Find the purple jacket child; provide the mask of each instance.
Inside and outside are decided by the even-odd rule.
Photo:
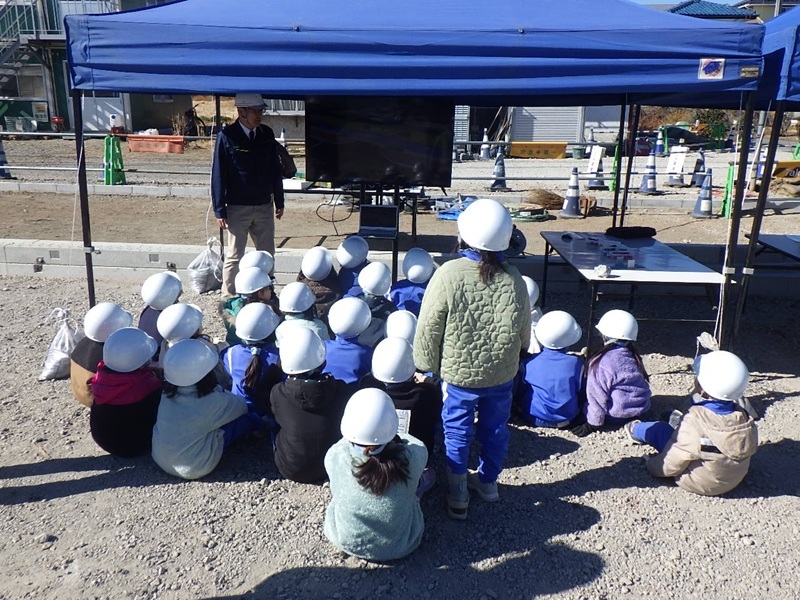
[[[624,345],[614,345],[606,351],[590,361],[587,371],[586,392],[587,396],[586,419],[591,426],[599,428],[605,424],[619,424],[640,416],[650,409],[651,389],[632,351]]]

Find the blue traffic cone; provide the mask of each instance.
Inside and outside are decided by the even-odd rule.
[[[480,147],[480,160],[489,160],[491,157],[491,147],[489,143],[488,131],[485,127],[483,133],[483,138],[482,143]]]
[[[493,175],[495,178],[489,189],[495,191],[507,191],[511,188],[507,187],[505,179],[506,174],[505,169],[504,154],[503,147],[499,145],[493,171]]]
[[[563,206],[558,216],[562,218],[583,218],[584,216],[580,209],[580,199],[579,176],[577,168],[573,168],[571,175],[567,194],[564,200]]]
[[[590,180],[587,186],[587,190],[607,190],[610,188],[604,183],[602,158],[601,158],[598,165],[598,170],[594,179]]]
[[[660,157],[663,157],[665,153],[664,137],[662,129],[659,129],[656,142],[655,149],[655,154]]]
[[[702,187],[705,178],[706,170],[703,150],[701,149],[698,157],[696,160],[691,183],[691,187]]]
[[[712,212],[712,169],[709,168],[706,172],[702,187],[698,196],[696,204],[691,217],[698,218],[710,218],[714,216]]]
[[[662,193],[657,190],[656,181],[655,151],[651,151],[648,157],[646,168],[646,172],[643,178],[638,192],[647,195],[658,195]]]

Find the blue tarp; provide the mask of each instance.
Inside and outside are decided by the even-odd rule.
[[[379,3],[365,0],[185,0],[151,8],[106,15],[73,15],[65,17],[68,59],[73,88],[84,90],[156,93],[214,93],[259,92],[275,98],[300,98],[315,94],[447,96],[461,103],[507,104],[604,104],[621,100],[624,94],[653,94],[683,90],[712,95],[725,91],[755,89],[761,66],[762,26],[721,23],[675,15],[621,0],[409,0]]]
[[[763,53],[770,68],[769,76],[761,86],[775,91],[773,98],[793,103],[800,103],[800,44],[798,38],[800,34],[800,8],[794,8],[769,21],[765,25],[766,32],[763,47]]]

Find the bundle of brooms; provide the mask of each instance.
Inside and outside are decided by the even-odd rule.
[[[564,197],[548,190],[536,188],[529,191],[528,196],[528,201],[521,204],[520,209],[524,210],[529,204],[531,209],[540,208],[544,208],[550,211],[559,211],[563,208]],[[581,194],[580,199],[581,210],[583,214],[591,214],[597,204],[596,197]],[[587,202],[588,204],[588,213],[587,210]]]

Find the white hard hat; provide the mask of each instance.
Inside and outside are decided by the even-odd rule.
[[[316,301],[316,297],[306,284],[302,282],[293,282],[286,285],[280,293],[279,298],[279,309],[285,313],[303,313],[313,306]]]
[[[242,295],[249,295],[269,286],[273,283],[267,272],[257,267],[247,267],[240,270],[235,277],[234,284],[236,293]]]
[[[283,372],[290,375],[308,372],[318,368],[324,363],[326,355],[325,345],[316,333],[305,327],[296,326],[291,329],[291,334],[281,338],[279,353]]]
[[[258,342],[266,339],[274,332],[280,322],[279,318],[274,312],[270,306],[260,302],[254,302],[244,306],[236,316],[235,325],[235,333],[238,338],[245,342]]]
[[[397,337],[404,339],[409,343],[413,344],[417,323],[417,318],[412,312],[405,310],[398,310],[388,315],[385,325],[385,334],[386,338]]]
[[[157,329],[159,333],[168,343],[173,344],[179,341],[190,338],[195,335],[202,326],[203,316],[202,312],[196,305],[182,304],[173,304],[162,311],[157,320]]]
[[[266,104],[261,94],[253,93],[238,93],[235,97],[234,106],[238,108],[251,108],[264,107]]]
[[[145,304],[156,310],[162,310],[176,302],[182,291],[182,284],[178,275],[170,271],[155,274],[147,278],[142,286],[141,293],[142,298]]]
[[[94,341],[102,343],[115,331],[122,328],[131,326],[133,322],[133,315],[126,311],[116,304],[108,302],[103,302],[96,305],[87,311],[84,320],[84,331],[87,337]]]
[[[475,249],[496,252],[508,249],[513,229],[513,223],[509,212],[503,205],[493,199],[479,199],[472,202],[459,216],[457,222],[460,237],[466,244]]]
[[[328,315],[328,323],[334,334],[346,338],[354,337],[360,335],[370,324],[372,317],[369,306],[362,299],[353,297],[345,297],[335,302],[330,308]]]
[[[344,438],[353,443],[364,446],[384,445],[391,441],[397,433],[398,425],[398,417],[392,400],[385,392],[376,388],[365,388],[354,393],[346,405],[341,423],[341,432]]]
[[[372,359],[372,374],[379,381],[386,383],[402,383],[408,381],[414,374],[416,370],[413,358],[413,349],[410,343],[401,338],[392,337],[382,340],[375,348]]]
[[[700,355],[694,361],[693,369],[700,387],[712,398],[723,400],[735,401],[742,397],[749,381],[749,371],[741,359],[734,354],[726,351],[716,351]]]
[[[315,281],[323,281],[330,273],[333,266],[333,260],[329,251],[325,248],[321,246],[315,246],[307,251],[304,256],[301,263],[301,270],[304,276],[310,280]]]
[[[526,276],[522,276],[523,281],[525,282],[530,304],[532,310],[536,304],[538,300],[540,293],[538,285],[531,277]]]
[[[213,370],[219,360],[217,353],[199,339],[186,339],[178,342],[164,353],[163,363],[164,377],[166,381],[176,386],[189,386],[197,383]]]
[[[604,337],[620,340],[635,341],[638,335],[638,324],[634,316],[623,310],[616,309],[606,312],[600,319],[596,327]]]
[[[337,249],[336,254],[337,261],[342,267],[351,269],[363,263],[367,258],[369,247],[367,241],[363,238],[357,235],[353,235],[344,240]]]
[[[579,341],[582,335],[581,328],[570,314],[564,311],[556,311],[549,312],[542,316],[535,328],[535,334],[538,341],[545,347],[551,349],[560,349],[567,348]]]
[[[269,252],[256,250],[245,253],[239,261],[239,269],[241,270],[250,267],[257,267],[268,274],[273,271],[274,265],[274,257]]]
[[[125,373],[134,371],[148,363],[158,349],[158,344],[154,339],[142,330],[135,327],[126,327],[116,331],[109,336],[103,347],[103,363],[112,370]]]
[[[402,269],[405,277],[413,283],[421,284],[428,281],[432,275],[434,270],[434,264],[433,257],[426,250],[416,247],[408,250],[402,263]]]
[[[370,294],[376,296],[384,296],[389,292],[391,285],[391,269],[383,263],[379,262],[372,262],[364,267],[360,272],[358,276],[358,284],[366,294]]]

